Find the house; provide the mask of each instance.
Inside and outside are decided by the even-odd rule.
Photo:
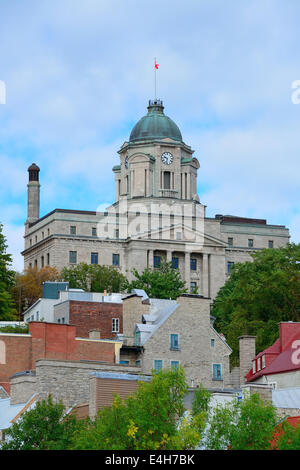
[[[175,300],[159,299],[149,299],[144,291],[134,290],[131,294],[123,298],[123,335],[118,335],[123,342],[120,354],[120,364],[137,365],[144,374],[151,374],[151,370],[182,366],[185,370],[188,386],[195,387],[201,384],[207,388],[217,388],[221,389],[232,386],[229,369],[229,358],[231,351],[224,338],[214,329],[210,313],[210,299],[199,295],[184,294]]]
[[[274,388],[282,389],[296,387],[300,387],[300,322],[281,322],[279,325],[279,337],[274,344],[264,350],[257,355],[249,356],[249,363],[251,359],[252,365],[251,370],[249,370],[245,377],[246,383],[269,384]],[[252,341],[255,345],[255,337]]]
[[[38,300],[24,312],[24,322],[39,321],[76,325],[76,335],[80,337],[89,337],[89,331],[97,329],[102,338],[110,339],[114,337],[117,333],[122,332],[122,295],[119,293],[98,293],[86,292],[82,289],[75,289],[69,288],[68,282],[47,282],[43,283],[43,296]]]

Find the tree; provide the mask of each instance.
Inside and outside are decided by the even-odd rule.
[[[6,431],[6,435],[9,439],[6,443],[2,445],[2,450],[65,450],[69,449],[74,435],[84,424],[84,422],[79,422],[74,415],[65,416],[65,409],[63,403],[54,403],[50,395],[48,399],[37,402],[35,408],[24,413],[19,420],[15,423]]]
[[[90,421],[87,427],[74,437],[74,448],[84,450],[152,450],[187,449],[194,448],[200,440],[205,424],[205,412],[199,412],[186,416],[183,403],[183,399],[187,389],[183,368],[176,370],[163,370],[153,374],[150,382],[141,381],[135,394],[122,401],[120,397],[116,395],[112,406],[101,409],[94,421]]]
[[[14,271],[10,269],[12,259],[11,255],[6,252],[7,247],[5,235],[4,237],[3,232],[3,226],[4,225],[0,224],[0,320],[6,321],[10,321],[15,319],[16,311],[13,299],[11,294],[11,290],[14,284]]]
[[[29,308],[37,300],[42,297],[43,287],[43,283],[47,281],[57,281],[59,277],[59,273],[55,267],[46,266],[40,269],[33,267],[29,267],[22,273],[16,273],[15,278],[15,284],[12,290],[15,301],[19,308],[19,313],[21,313],[25,308]]]
[[[254,394],[245,398],[241,402],[235,401],[232,403],[217,407],[212,413],[208,421],[208,428],[203,441],[204,447],[208,450],[221,450],[225,449],[238,450],[265,450],[270,449],[270,447],[277,419],[275,407],[270,403],[265,404],[258,394]]]
[[[68,281],[71,288],[79,288],[93,292],[122,292],[124,283],[126,279],[124,275],[116,268],[112,266],[98,265],[94,264],[90,265],[85,263],[81,263],[75,266],[65,267],[61,272],[61,279],[64,281]]]
[[[275,448],[279,450],[300,450],[300,419],[294,427],[286,420],[278,426],[277,425],[275,436],[275,442],[272,443],[272,448]]]
[[[216,318],[215,324],[217,330],[222,332],[226,337],[227,341],[233,350],[231,357],[231,365],[238,365],[238,337],[245,334],[257,336],[257,352],[261,351],[275,342],[278,336],[278,322],[283,321],[300,321],[300,245],[290,244],[285,247],[274,249],[265,249],[252,255],[253,262],[237,263],[234,267],[230,277],[221,289],[214,301],[211,314]]]
[[[132,282],[127,282],[126,287],[127,292],[131,292],[134,289],[143,289],[150,298],[175,299],[187,291],[185,284],[181,277],[179,270],[172,267],[172,263],[162,261],[157,268],[145,268],[143,272],[139,273],[136,268],[131,271],[135,278]]]

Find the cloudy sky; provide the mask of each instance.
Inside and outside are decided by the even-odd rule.
[[[289,227],[292,241],[300,243],[300,105],[292,102],[293,82],[300,79],[300,65],[299,30],[300,0],[100,0],[0,0],[0,80],[6,84],[6,104],[0,104],[0,217],[16,269],[22,270],[23,231],[26,214],[27,168],[34,161],[41,169],[41,216],[56,208],[96,210],[99,205],[108,205],[114,201],[114,180],[111,168],[119,162],[118,151],[138,119],[145,114],[148,99],[154,97],[153,58],[158,60],[158,97],[163,100],[166,114],[172,118],[180,128],[185,142],[193,148],[200,163],[198,190],[201,201],[207,205],[207,215],[213,217],[217,213],[263,218],[272,224],[281,224]]]

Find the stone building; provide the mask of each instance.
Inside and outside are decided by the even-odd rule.
[[[166,369],[174,367],[182,366],[185,372],[188,385],[192,387],[203,386],[210,389],[224,389],[232,386],[229,368],[229,357],[232,351],[223,337],[213,328],[213,320],[210,314],[210,299],[198,295],[184,294],[175,300],[149,299],[144,291],[134,290],[136,291],[123,299],[123,335],[118,335],[123,342],[120,352],[120,364],[140,367],[143,374],[151,374],[152,370]]]
[[[289,240],[289,231],[285,226],[268,224],[265,219],[253,219],[219,214],[212,218],[206,216],[206,207],[197,194],[197,176],[200,165],[191,147],[184,142],[179,128],[164,112],[163,102],[159,100],[150,100],[147,114],[136,123],[128,139],[119,150],[119,164],[113,167],[116,201],[104,212],[60,209],[56,209],[41,217],[39,212],[40,198],[39,168],[34,163],[29,167],[28,198],[28,214],[25,227],[24,267],[33,266],[40,268],[46,265],[55,266],[59,269],[82,262],[112,265],[126,274],[134,267],[141,271],[146,267],[156,266],[163,257],[179,269],[190,291],[214,298],[229,274],[234,263],[250,260],[250,254],[260,249],[284,246]]]

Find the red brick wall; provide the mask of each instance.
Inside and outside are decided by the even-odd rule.
[[[29,332],[32,336],[12,335],[0,335],[0,341],[3,341],[5,345],[5,363],[0,362],[0,383],[5,383],[9,382],[9,377],[18,372],[35,369],[35,364],[36,360],[46,358],[64,360],[91,360],[115,363],[115,347],[114,343],[102,341],[75,339],[76,327],[71,325],[40,322],[30,322],[29,327]]]
[[[95,302],[69,301],[70,308],[69,315],[69,324],[76,326],[76,337],[88,337],[91,330],[96,329],[100,329],[101,338],[112,339],[115,335],[112,331],[112,318],[119,318],[119,330],[121,334],[123,331],[123,304],[103,302]]]
[[[5,363],[0,363],[0,382],[9,382],[9,377],[17,372],[28,370],[32,369],[31,356],[31,336],[11,335],[6,335],[0,334],[0,341],[3,341],[5,345]]]

